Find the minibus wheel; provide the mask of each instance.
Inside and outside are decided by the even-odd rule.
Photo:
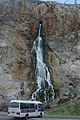
[[[25,120],[28,120],[29,115],[28,114],[25,116]]]
[[[42,118],[42,113],[40,113],[40,118]]]

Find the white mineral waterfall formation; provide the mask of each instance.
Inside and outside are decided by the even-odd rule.
[[[43,89],[44,92],[41,94],[45,94],[42,96],[44,96],[44,100],[46,103],[47,100],[54,99],[54,91],[52,83],[51,85],[50,75],[49,71],[46,65],[43,61],[43,53],[42,38],[40,37],[40,33],[42,24],[40,24],[39,27],[38,36],[36,40],[34,41],[32,51],[30,52],[35,51],[36,55],[36,62],[35,75],[36,79],[37,87],[36,91],[32,94],[32,99],[35,100],[36,100],[37,97],[39,92]],[[46,93],[47,89],[50,89],[50,92],[48,94]]]

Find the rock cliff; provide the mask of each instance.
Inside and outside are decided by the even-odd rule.
[[[37,1],[32,2],[32,1],[28,2],[27,0],[0,0],[0,106],[2,106],[5,102],[5,104],[10,101],[8,100],[15,99],[30,99],[31,95],[34,91],[36,87],[35,79],[34,66],[32,59],[31,49],[32,49],[33,42],[36,38],[40,19],[41,20],[43,21],[42,34],[42,35],[44,42],[44,60],[46,63],[49,69],[51,75],[51,79],[54,86],[55,92],[55,99],[59,98],[60,99],[70,100],[71,99],[76,99],[80,97],[80,5],[66,5],[53,2],[43,2]]]

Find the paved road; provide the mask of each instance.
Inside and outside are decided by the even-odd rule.
[[[43,117],[45,118],[30,118],[27,120],[80,120],[80,119],[74,118],[76,119],[72,118],[68,119],[69,118],[57,118],[55,117],[51,118],[53,117],[49,118]],[[14,120],[14,118],[11,118],[7,116],[0,116],[0,120]],[[19,120],[25,120],[23,119],[16,119]]]
[[[80,120],[80,118],[67,117],[63,117],[55,116],[45,116],[42,118],[30,118],[27,120]],[[7,113],[0,113],[0,120],[14,120],[14,118],[10,117],[7,116]],[[19,120],[25,120],[23,119],[16,119]]]

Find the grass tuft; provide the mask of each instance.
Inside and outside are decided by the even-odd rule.
[[[80,99],[78,102],[68,103],[57,105],[56,107],[48,109],[47,110],[45,113],[45,114],[50,115],[54,115],[67,116],[80,116]]]

